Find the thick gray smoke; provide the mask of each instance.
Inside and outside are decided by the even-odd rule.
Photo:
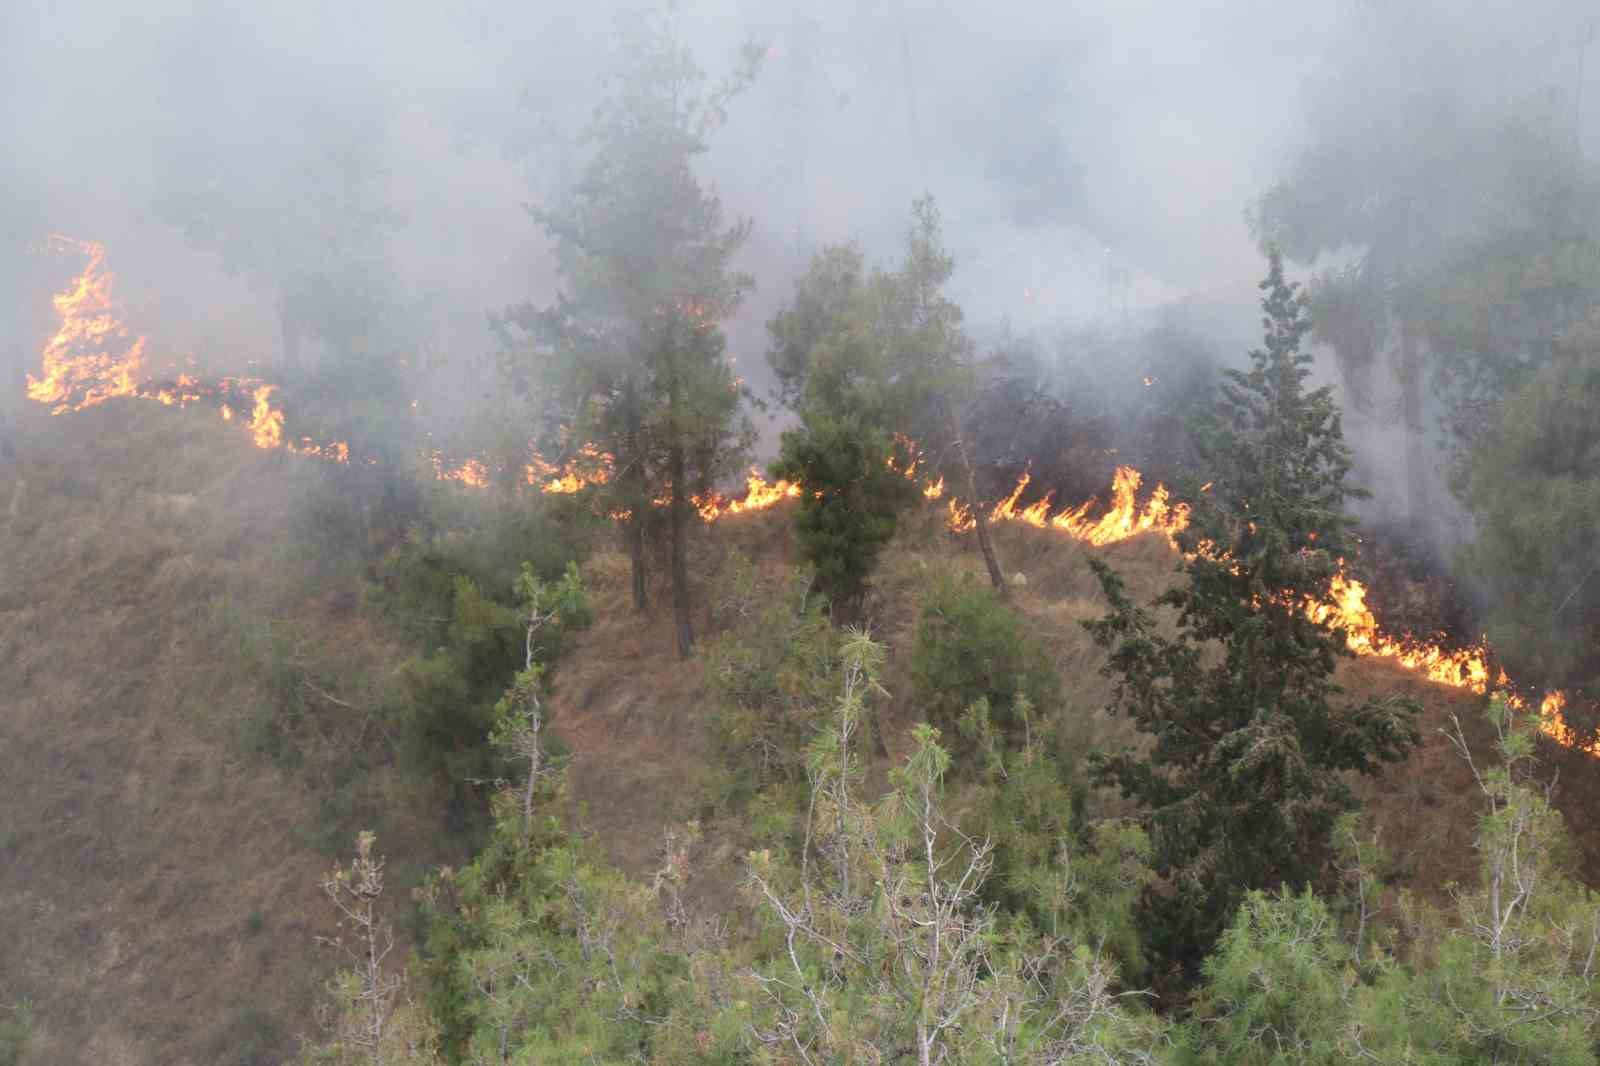
[[[487,313],[512,302],[551,299],[556,281],[543,239],[523,209],[571,179],[582,148],[575,138],[598,96],[619,28],[640,14],[634,0],[577,5],[504,2],[158,0],[138,5],[17,0],[0,12],[0,269],[11,380],[38,334],[42,283],[22,247],[54,231],[106,242],[127,296],[166,351],[223,369],[280,358],[286,299],[328,336],[356,309],[406,340],[441,379],[433,394],[469,406],[494,389]],[[798,3],[791,0],[687,0],[677,6],[681,31],[712,79],[729,70],[743,41],[767,44],[768,64],[703,161],[731,212],[756,222],[741,265],[760,280],[730,334],[743,373],[760,383],[765,319],[789,297],[792,279],[820,244],[854,238],[875,258],[896,254],[913,197],[927,189],[939,199],[959,266],[954,288],[980,336],[1139,325],[1168,304],[1208,309],[1190,318],[1225,322],[1219,346],[1250,336],[1261,257],[1243,212],[1293,160],[1309,114],[1350,103],[1356,116],[1408,78],[1473,88],[1464,100],[1491,98],[1531,72],[1576,83],[1578,4],[1479,6],[1444,18],[1460,31],[1443,40],[1431,3],[1414,39],[1364,41],[1363,5],[1327,0],[1286,8],[1256,0],[956,4],[946,0]],[[1598,91],[1571,101],[1575,126],[1593,140]],[[1353,85],[1341,58],[1368,46],[1382,60]],[[1132,373],[1109,352],[1106,375]],[[290,343],[317,350],[316,330]]]

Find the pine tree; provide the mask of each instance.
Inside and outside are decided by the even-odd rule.
[[[984,502],[963,424],[962,407],[975,390],[974,345],[962,328],[963,310],[942,291],[954,271],[954,260],[944,247],[941,215],[930,194],[913,203],[914,224],[908,236],[907,259],[898,277],[901,314],[906,339],[896,359],[912,398],[908,407],[918,418],[910,425],[914,437],[931,447],[937,441],[940,451],[954,458],[956,479],[965,489],[980,548],[992,584],[1002,597],[1010,593],[990,533]]]
[[[889,464],[897,457],[903,470],[910,457],[898,453],[892,430],[895,413],[888,345],[884,344],[874,280],[864,273],[861,253],[852,246],[823,249],[796,287],[794,304],[768,323],[773,342],[767,358],[779,377],[781,397],[800,415],[800,425],[784,433],[774,474],[803,484],[810,491],[801,497],[796,521],[797,540],[837,618],[854,617],[879,554],[895,532],[899,512],[914,495],[914,485]]]
[[[914,496],[912,483],[900,474],[915,458],[896,441],[914,437],[927,456],[957,461],[951,478],[965,487],[992,582],[1004,594],[1005,584],[988,531],[959,412],[974,383],[972,342],[962,329],[962,309],[943,292],[955,265],[943,245],[941,219],[931,196],[916,200],[904,258],[898,269],[865,271],[860,252],[850,245],[823,249],[797,287],[794,303],[768,325],[774,342],[767,357],[778,377],[780,397],[800,414],[800,426],[785,433],[777,473],[813,490],[799,501],[798,540],[827,592],[848,617],[856,609],[877,556],[895,531],[898,513]]]
[[[646,607],[645,533],[653,501],[667,499],[674,615],[680,653],[688,655],[694,647],[688,600],[687,548],[694,497],[736,466],[754,433],[738,412],[744,392],[727,360],[721,327],[754,280],[731,270],[731,260],[749,233],[748,221],[725,225],[720,200],[696,179],[691,162],[707,150],[707,136],[726,119],[726,104],[753,80],[762,52],[748,46],[736,75],[707,94],[697,90],[703,76],[667,18],[657,17],[628,38],[609,98],[598,109],[587,135],[594,150],[581,178],[561,204],[532,214],[554,242],[563,291],[554,306],[510,308],[498,321],[515,370],[533,366],[530,385],[538,394],[543,426],[571,450],[586,442],[613,456],[615,475],[603,493],[608,511],[621,516],[632,562],[635,607]]]
[[[1093,562],[1112,610],[1087,626],[1111,657],[1104,671],[1118,682],[1117,704],[1154,743],[1095,760],[1098,777],[1144,805],[1165,890],[1149,893],[1156,953],[1192,974],[1246,890],[1318,882],[1326,871],[1332,823],[1355,802],[1343,773],[1373,773],[1381,763],[1402,759],[1417,739],[1414,702],[1396,698],[1355,705],[1339,702],[1333,674],[1339,655],[1349,654],[1342,632],[1312,619],[1313,607],[1331,603],[1331,581],[1356,544],[1344,501],[1359,494],[1344,483],[1351,462],[1331,390],[1305,388],[1311,357],[1299,349],[1309,325],[1297,286],[1287,283],[1275,252],[1263,289],[1265,347],[1252,352],[1249,371],[1228,370],[1212,414],[1196,427],[1197,447],[1213,483],[1196,495],[1192,523],[1179,537],[1187,580],[1156,599],[1178,615],[1175,635],[1165,636],[1152,614],[1130,602],[1118,577],[1100,561]]]

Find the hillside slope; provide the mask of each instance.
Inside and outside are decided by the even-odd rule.
[[[0,651],[0,1001],[32,998],[37,1026],[33,1062],[65,1064],[234,1064],[277,1062],[296,1047],[323,964],[312,935],[328,931],[317,884],[328,860],[306,844],[314,801],[295,778],[242,751],[237,730],[254,696],[235,659],[221,652],[218,605],[263,598],[279,578],[273,551],[282,545],[285,464],[216,429],[214,413],[176,412],[157,418],[112,405],[68,419],[30,418],[19,427],[17,459],[0,477]]]
[[[557,730],[574,748],[572,787],[576,810],[607,845],[614,860],[635,873],[648,872],[666,828],[694,817],[703,808],[710,775],[707,700],[703,663],[679,661],[664,618],[629,610],[626,559],[604,553],[592,559],[585,573],[598,606],[598,620],[556,675]],[[1389,660],[1364,658],[1341,662],[1336,678],[1351,701],[1389,694],[1407,694],[1422,703],[1422,743],[1409,760],[1358,786],[1385,845],[1395,856],[1393,875],[1424,895],[1441,900],[1449,883],[1477,876],[1473,840],[1481,807],[1472,775],[1441,732],[1456,715],[1477,750],[1492,751],[1483,696],[1433,683]],[[1136,741],[1126,722],[1106,715],[1112,684],[1098,672],[1105,659],[1080,623],[1104,612],[1104,602],[1085,558],[1094,552],[1121,573],[1135,599],[1149,601],[1173,579],[1177,555],[1160,533],[1101,548],[1021,524],[1001,524],[995,535],[1006,571],[1025,575],[1012,597],[1059,664],[1071,713],[1081,715],[1088,743],[1110,745]],[[885,680],[893,700],[883,716],[891,759],[906,750],[911,725],[921,719],[911,695],[909,661],[919,607],[931,573],[960,569],[983,578],[982,562],[969,538],[949,535],[938,510],[933,509],[904,523],[879,572],[870,609],[875,635],[891,649]],[[764,595],[778,595],[792,566],[787,509],[722,519],[699,548],[697,563],[704,584],[715,586],[718,565],[738,547],[757,561]],[[1600,798],[1600,767],[1591,757],[1545,742],[1540,748],[1591,883],[1600,878],[1600,832],[1584,816]],[[716,882],[734,874],[733,855],[743,827],[729,825],[708,833],[702,848],[701,885],[716,901],[726,898]],[[714,642],[720,624],[713,611],[702,607],[702,621]]]
[[[281,1062],[311,1029],[317,983],[330,961],[313,940],[331,928],[316,884],[356,814],[329,819],[330,785],[252,750],[262,684],[241,659],[231,617],[288,617],[324,657],[377,671],[391,650],[355,609],[355,590],[307,581],[295,526],[302,491],[318,477],[315,463],[254,451],[243,438],[217,432],[214,414],[111,406],[61,420],[32,415],[19,428],[20,455],[0,473],[0,1003],[31,997],[39,1024],[35,1063],[234,1064]],[[693,819],[707,819],[691,888],[706,909],[729,903],[749,827],[717,818],[705,659],[678,660],[663,606],[640,615],[630,609],[626,559],[599,550],[584,567],[598,618],[555,674],[555,730],[572,752],[571,812],[629,872],[654,870],[667,831]],[[1481,740],[1480,697],[1430,684],[1385,661],[1359,660],[1342,665],[1339,678],[1353,696],[1404,690],[1423,700],[1426,742],[1411,760],[1364,788],[1402,877],[1430,896],[1474,871],[1471,838],[1479,807],[1468,774],[1436,730],[1456,713]],[[1176,558],[1159,534],[1098,550],[1049,532],[1006,524],[997,539],[1007,571],[1027,575],[1015,601],[1053,653],[1087,745],[1128,740],[1126,723],[1107,717],[1102,659],[1080,624],[1103,608],[1085,556],[1096,550],[1146,599],[1169,581]],[[908,520],[883,561],[870,611],[875,633],[890,646],[885,746],[897,755],[919,713],[910,697],[908,655],[930,573],[981,567],[966,538],[952,537],[932,510]],[[708,649],[733,622],[712,608],[720,568],[736,548],[754,560],[761,596],[784,588],[793,561],[787,508],[720,520],[697,543],[698,619]],[[381,786],[395,800],[380,841],[400,881],[451,855],[436,820],[406,813],[407,787],[395,776]],[[1546,752],[1593,882],[1600,838],[1582,816],[1599,797],[1600,770],[1587,757],[1552,747]],[[359,707],[359,689],[339,690]]]

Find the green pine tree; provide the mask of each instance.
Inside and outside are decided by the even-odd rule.
[[[594,149],[581,178],[561,204],[532,212],[554,243],[564,292],[553,306],[511,308],[499,321],[512,369],[537,396],[544,427],[569,450],[587,442],[614,456],[615,478],[604,488],[606,510],[622,516],[632,561],[635,607],[645,607],[646,528],[654,501],[666,498],[674,615],[680,652],[687,656],[694,648],[688,600],[687,547],[694,513],[692,499],[741,462],[754,431],[739,412],[744,392],[725,354],[721,325],[734,311],[754,280],[731,269],[731,260],[750,232],[747,220],[725,225],[720,200],[694,175],[692,162],[708,148],[707,137],[725,120],[727,103],[753,81],[762,51],[748,46],[736,75],[708,93],[699,88],[703,76],[668,18],[656,17],[627,38],[611,94],[597,110],[587,136]]]
[[[1130,602],[1114,572],[1092,561],[1110,603],[1110,613],[1087,624],[1097,642],[1111,653],[1105,672],[1118,681],[1118,706],[1152,739],[1149,745],[1094,760],[1098,777],[1145,805],[1163,887],[1148,894],[1154,953],[1191,976],[1246,891],[1320,881],[1327,867],[1333,822],[1355,803],[1344,772],[1372,772],[1383,762],[1402,759],[1417,739],[1414,703],[1401,699],[1340,703],[1332,672],[1346,648],[1343,632],[1312,620],[1307,607],[1331,602],[1330,585],[1343,557],[1354,552],[1353,522],[1342,507],[1356,492],[1344,483],[1351,462],[1331,391],[1304,387],[1312,358],[1299,349],[1309,326],[1303,303],[1274,252],[1263,288],[1265,347],[1252,352],[1249,371],[1228,370],[1213,412],[1196,427],[1197,448],[1214,481],[1196,495],[1192,524],[1179,538],[1187,581],[1166,591],[1155,603],[1176,611],[1176,631],[1167,636],[1152,614]]]
[[[779,377],[780,395],[800,415],[800,425],[784,433],[774,474],[805,485],[796,521],[798,542],[836,616],[855,617],[876,559],[896,530],[898,513],[914,495],[914,485],[888,465],[897,450],[891,428],[897,407],[889,349],[882,326],[882,276],[867,276],[858,249],[845,245],[822,250],[797,286],[794,302],[768,325],[773,342],[767,358]]]
[[[915,438],[926,456],[952,459],[951,479],[968,496],[992,582],[1004,593],[1004,583],[985,521],[958,409],[974,389],[973,345],[962,328],[962,311],[943,291],[955,264],[944,248],[940,216],[930,196],[916,200],[904,257],[898,268],[865,270],[860,252],[850,245],[821,251],[797,287],[793,304],[768,324],[773,342],[768,358],[778,378],[780,398],[800,415],[800,426],[785,433],[776,473],[806,485],[797,522],[799,543],[838,613],[854,616],[878,556],[895,531],[898,513],[915,497],[914,483],[901,475],[914,458],[897,433]]]

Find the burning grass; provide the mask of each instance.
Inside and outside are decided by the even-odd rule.
[[[120,323],[100,246],[62,242],[89,264],[55,302],[61,323],[26,394],[55,414],[94,409],[72,428],[38,414],[25,424],[26,448],[1,519],[8,579],[0,597],[0,679],[13,698],[0,722],[0,771],[11,786],[0,829],[0,932],[15,949],[0,958],[0,1001],[30,994],[40,1002],[41,1049],[50,1061],[181,1060],[218,1035],[194,1029],[196,1017],[233,1026],[245,1001],[298,1023],[307,1016],[304,973],[316,969],[307,934],[321,922],[313,880],[326,859],[304,845],[314,803],[306,779],[242,760],[228,739],[261,696],[220,651],[209,603],[228,599],[296,619],[356,671],[376,671],[393,648],[306,583],[290,583],[296,547],[284,525],[283,489],[318,465],[273,463],[263,450],[349,464],[343,445],[291,439],[273,385],[252,379],[152,381],[144,342]],[[598,553],[585,570],[599,621],[557,671],[554,729],[572,749],[571,811],[631,873],[650,871],[667,826],[710,815],[696,881],[706,908],[723,907],[743,826],[714,809],[703,660],[678,660],[658,577],[647,613],[632,610],[627,559]],[[1048,496],[1024,506],[1028,475],[989,514],[1016,603],[1063,675],[1068,713],[1085,751],[1138,741],[1123,721],[1106,715],[1111,689],[1083,623],[1104,609],[1084,556],[1096,551],[1123,574],[1134,597],[1147,602],[1173,578],[1172,536],[1187,520],[1187,509],[1124,467],[1106,499],[1058,507]],[[1358,657],[1338,671],[1351,698],[1404,690],[1423,700],[1426,742],[1408,763],[1361,787],[1411,883],[1430,893],[1471,874],[1477,803],[1465,770],[1435,730],[1454,713],[1472,727],[1487,690],[1505,683],[1485,649],[1397,639],[1380,628],[1359,581],[1344,576],[1329,620],[1346,627]],[[884,560],[865,614],[892,654],[883,679],[894,698],[881,716],[890,760],[900,755],[919,712],[912,699],[908,655],[931,574],[982,567],[966,536],[973,517],[940,481],[923,481],[925,507],[907,520]],[[805,488],[752,473],[742,495],[695,500],[706,527],[692,549],[699,631],[708,638],[732,623],[711,611],[703,591],[735,548],[755,561],[762,595],[782,587],[792,562],[789,506]],[[481,459],[427,458],[435,479],[477,488],[514,482],[555,496],[608,481],[611,457],[587,447],[557,466],[534,455],[521,476],[502,478]],[[1572,766],[1556,797],[1574,812],[1600,800],[1600,779],[1586,762],[1590,741],[1562,732],[1558,695],[1544,702],[1546,733],[1566,747],[1552,756]],[[423,792],[392,776],[386,785],[412,840],[427,839],[428,823],[403,813]],[[203,400],[247,430],[221,447]],[[181,410],[172,420],[139,420],[128,401],[152,401]],[[1600,837],[1576,824],[1591,868]],[[321,736],[330,749],[344,740],[336,729]]]

